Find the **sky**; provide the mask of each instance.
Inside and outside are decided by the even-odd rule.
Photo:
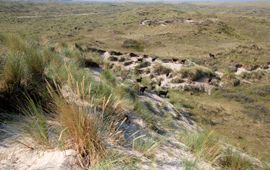
[[[97,1],[95,2],[102,1],[100,2],[105,1],[121,2],[244,2],[257,1],[255,0],[72,0],[75,1]]]

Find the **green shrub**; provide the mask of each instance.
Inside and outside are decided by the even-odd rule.
[[[202,158],[214,164],[215,164],[220,157],[222,153],[222,148],[219,143],[219,139],[217,138],[213,132],[209,132],[203,131],[205,132],[200,132],[188,134],[188,133],[181,134],[181,136],[179,136],[179,139],[187,145],[196,156],[198,158]]]
[[[252,72],[245,72],[240,75],[241,78],[251,80],[249,79],[254,80],[259,80],[263,78],[266,74],[264,71],[254,71]]]
[[[144,46],[143,43],[140,42],[136,40],[128,39],[129,40],[125,40],[122,45],[122,47],[127,48],[133,49],[138,51],[142,51],[144,50]]]
[[[116,85],[116,79],[112,73],[108,70],[103,70],[101,74],[101,79],[102,79],[114,86]]]
[[[142,136],[138,136],[140,137],[136,137],[133,141],[132,147],[134,151],[135,150],[141,152],[147,156],[152,156],[152,155],[157,147],[159,146],[159,143],[152,139],[153,138],[149,138]]]
[[[164,74],[168,74],[172,72],[172,69],[166,67],[160,64],[157,64],[153,66],[153,72],[158,74],[159,75]]]
[[[37,142],[40,144],[47,146],[49,145],[49,129],[47,119],[45,115],[43,114],[45,113],[42,108],[41,104],[37,104],[36,101],[35,101],[29,97],[26,97],[27,103],[26,101],[26,105],[21,106],[21,109],[23,113],[25,116],[24,130]]]
[[[181,68],[180,72],[183,79],[184,78],[189,78],[191,80],[195,81],[205,77],[214,77],[215,75],[210,69],[200,66],[192,66],[188,67],[185,67]]]
[[[232,149],[227,149],[224,154],[224,155],[220,160],[219,164],[225,169],[236,170],[250,170],[254,169],[251,162],[248,160],[240,156],[239,153],[233,152]]]

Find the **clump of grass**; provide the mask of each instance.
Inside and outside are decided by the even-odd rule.
[[[181,77],[183,78],[187,78],[193,81],[196,81],[202,78],[209,77],[214,77],[215,75],[210,69],[200,66],[192,66],[188,67],[183,67],[180,71]]]
[[[1,80],[3,81],[3,85],[7,92],[8,91],[13,91],[14,89],[19,87],[22,86],[23,81],[25,77],[25,69],[22,62],[21,57],[17,55],[8,55],[3,63],[3,66],[1,72]]]
[[[159,142],[156,141],[151,138],[148,138],[144,136],[140,136],[133,139],[132,147],[134,151],[135,150],[138,151],[149,157],[153,156],[154,154],[155,148],[156,150],[159,145]]]
[[[166,67],[161,64],[157,64],[153,66],[153,72],[159,75],[164,74],[168,74],[172,72],[172,69]]]
[[[264,71],[255,71],[251,72],[250,73],[248,72],[242,73],[240,76],[241,78],[251,80],[259,80],[263,78],[266,74]]]
[[[18,37],[12,36],[6,36],[4,41],[8,48],[8,52],[1,62],[2,66],[0,72],[1,77],[0,78],[2,83],[0,91],[5,97],[5,100],[9,100],[9,104],[7,103],[9,109],[17,109],[17,105],[20,100],[24,97],[23,93],[26,93],[38,100],[40,100],[42,104],[47,100],[48,100],[46,92],[46,79],[48,80],[45,74],[45,69],[50,61],[51,55],[47,50],[42,50],[31,44],[24,41]]]
[[[227,71],[222,78],[222,79],[227,86],[239,86],[241,82],[240,81],[238,78],[236,78],[235,74],[233,72]]]
[[[100,162],[93,167],[91,168],[94,170],[103,170],[120,169],[137,169],[136,164],[138,163],[138,159],[137,159],[133,157],[127,156],[129,155],[124,155],[118,152],[111,150],[109,150],[106,155],[106,159],[105,157],[104,160]]]
[[[186,144],[197,157],[198,158],[202,158],[212,163],[216,163],[217,161],[220,157],[222,153],[222,147],[220,146],[218,138],[215,136],[213,132],[197,132],[199,133],[189,134],[185,133],[180,136],[180,140]]]
[[[96,113],[89,114],[82,110],[77,106],[73,104],[68,103],[62,98],[56,97],[55,99],[57,118],[62,128],[65,133],[65,139],[67,147],[73,148],[74,150],[78,152],[81,157],[82,165],[85,166],[93,166],[102,159],[105,155],[105,147],[102,141],[101,136],[99,133],[98,124],[99,126],[100,121],[94,116]]]
[[[45,115],[45,113],[41,105],[42,104],[39,104],[35,103],[35,101],[29,97],[26,97],[27,102],[25,103],[27,104],[21,107],[22,111],[25,116],[25,120],[24,127],[25,131],[39,144],[43,145],[44,146],[49,146],[49,129],[47,119]]]
[[[184,169],[185,170],[193,170],[197,169],[197,166],[196,161],[185,160],[183,161]]]
[[[253,167],[252,163],[248,160],[240,156],[239,153],[233,152],[232,149],[227,149],[224,154],[224,155],[220,160],[220,162],[219,162],[222,167],[222,168],[226,169],[235,170],[252,170],[253,168]]]
[[[112,73],[108,70],[104,70],[103,72],[102,70],[101,77],[101,78],[112,85],[116,85],[116,79]]]
[[[165,113],[164,117],[161,122],[161,126],[164,128],[168,129],[172,129],[173,127],[173,118],[171,114],[169,113]]]
[[[144,50],[144,46],[143,43],[136,40],[128,39],[129,40],[125,40],[122,45],[122,47],[130,49],[133,49],[138,51],[142,51]]]
[[[141,116],[143,117],[141,118],[143,118],[145,122],[146,120],[147,125],[151,127],[155,125],[156,119],[154,114],[149,108],[151,107],[147,107],[147,105],[145,103],[138,100],[136,100],[134,104],[134,111]]]

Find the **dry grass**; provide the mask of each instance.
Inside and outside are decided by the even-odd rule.
[[[105,146],[102,140],[101,135],[99,132],[98,126],[100,122],[94,115],[96,113],[90,114],[83,111],[77,106],[68,103],[63,99],[59,98],[55,100],[56,105],[57,119],[61,125],[62,128],[65,133],[65,138],[66,144],[68,148],[72,148],[78,152],[81,162],[83,166],[93,166],[102,159],[105,155]]]

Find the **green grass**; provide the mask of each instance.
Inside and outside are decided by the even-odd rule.
[[[142,153],[146,156],[149,157],[153,157],[155,155],[155,151],[159,145],[159,142],[158,142],[151,138],[144,136],[139,136],[134,139],[133,140],[132,145],[132,149],[138,151]]]
[[[110,149],[106,155],[106,158],[102,161],[93,167],[91,168],[94,170],[103,170],[118,169],[122,169],[133,170],[137,169],[137,165],[139,160],[138,159],[127,155],[121,154],[115,151],[110,151]]]
[[[132,49],[136,50],[137,51],[142,51],[144,50],[144,46],[143,43],[135,40],[129,39],[130,40],[125,40],[122,45],[123,48]]]
[[[184,170],[193,170],[197,169],[197,166],[196,161],[184,160],[183,163]]]
[[[199,66],[193,66],[189,67],[183,67],[180,71],[181,77],[183,78],[187,78],[194,81],[198,80],[202,78],[213,77],[215,74],[209,69],[205,67]]]
[[[34,141],[43,146],[48,146],[50,145],[49,134],[49,127],[47,117],[45,116],[45,112],[40,104],[36,104],[34,100],[28,97],[26,97],[27,101],[26,105],[21,107],[24,117],[25,122],[23,125],[23,129],[24,129],[26,133],[30,135]]]
[[[227,149],[224,154],[224,155],[220,161],[221,166],[222,164],[223,169],[240,170],[250,170],[254,169],[254,168],[251,162],[245,158],[242,157],[238,154],[240,153],[233,152],[231,149]]]
[[[212,164],[215,164],[221,156],[222,152],[222,148],[220,144],[219,143],[219,139],[215,136],[213,132],[196,132],[198,133],[190,134],[186,133],[182,134],[180,134],[179,139],[188,146],[198,159],[204,159],[208,161]]]

